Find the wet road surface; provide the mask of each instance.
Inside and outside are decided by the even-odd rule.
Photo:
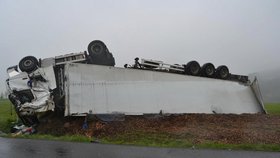
[[[275,158],[280,158],[280,153],[272,152],[265,152],[243,151],[214,150],[210,150],[186,149],[162,148],[134,147],[136,146],[110,145],[101,144],[83,143],[64,142],[54,141],[38,140],[20,139],[16,139],[0,138],[0,157],[7,158],[29,158],[46,157],[69,158],[73,157],[78,158],[90,157],[95,158],[128,158],[132,157],[141,158],[154,158],[158,157],[165,158],[175,158],[180,157],[189,158],[200,158],[204,157],[213,158]]]

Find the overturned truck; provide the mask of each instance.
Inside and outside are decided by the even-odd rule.
[[[32,56],[26,56],[16,66],[12,66],[7,69],[8,77],[6,83],[10,101],[12,102],[19,117],[25,125],[30,126],[39,123],[38,116],[49,111],[57,111],[61,112],[66,116],[78,116],[90,114],[119,114],[132,115],[155,114],[206,113],[232,113],[236,114],[247,113],[265,113],[261,96],[257,80],[250,81],[247,76],[231,74],[227,66],[223,65],[216,68],[212,63],[207,63],[202,66],[196,61],[191,61],[186,64],[168,64],[161,61],[142,59],[136,58],[132,65],[125,64],[123,68],[115,67],[115,60],[112,54],[101,40],[94,40],[88,46],[88,51],[63,55],[44,59],[38,59]]]

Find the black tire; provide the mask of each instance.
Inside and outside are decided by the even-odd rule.
[[[108,60],[109,58],[108,65],[111,66],[115,66],[115,60],[112,53],[108,53],[107,56]]]
[[[95,40],[91,42],[88,46],[88,51],[90,56],[93,57],[95,55],[100,55],[104,53],[107,53],[108,51],[106,46],[102,41],[98,40]]]
[[[115,61],[113,56],[112,53],[110,53],[106,46],[102,41],[98,40],[93,40],[88,46],[88,54],[89,52],[88,62],[89,64],[104,65],[109,66],[113,66],[115,65]]]
[[[224,79],[225,80],[229,78],[230,76],[229,70],[227,66],[223,65],[221,66],[219,66],[216,71],[215,76],[220,79]]]
[[[185,73],[189,75],[198,76],[200,73],[201,68],[198,62],[196,61],[190,61],[185,67]]]
[[[214,77],[215,73],[215,66],[211,63],[207,63],[203,65],[201,69],[202,76],[209,77]]]
[[[27,56],[23,58],[22,58],[19,63],[19,67],[22,72],[28,72],[28,73],[33,71],[37,69],[38,65],[38,61],[37,58],[36,58],[33,56]]]

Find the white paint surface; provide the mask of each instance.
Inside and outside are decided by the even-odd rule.
[[[65,73],[67,78],[66,85],[66,106],[65,115],[68,115],[92,112],[94,114],[122,113],[132,115],[139,115],[147,113],[171,113],[233,113],[237,114],[246,113],[256,113],[264,111],[261,104],[257,100],[250,86],[246,86],[235,82],[215,79],[160,72],[144,70],[128,69],[104,66],[80,64],[68,64],[65,69]]]

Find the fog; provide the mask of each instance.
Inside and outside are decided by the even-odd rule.
[[[95,39],[103,40],[115,58],[117,66],[121,66],[132,61],[136,57],[160,60],[173,64],[184,64],[191,60],[196,60],[201,64],[211,62],[216,66],[224,64],[228,66],[231,73],[246,74],[273,69],[280,68],[279,60],[280,56],[280,0],[274,0],[152,0],[117,0],[58,0],[39,0],[0,0],[0,52],[1,66],[0,77],[1,81],[0,88],[3,89],[6,76],[6,67],[18,64],[19,60],[25,56],[32,55],[38,58],[50,57],[67,53],[77,52],[86,50],[88,43]]]

